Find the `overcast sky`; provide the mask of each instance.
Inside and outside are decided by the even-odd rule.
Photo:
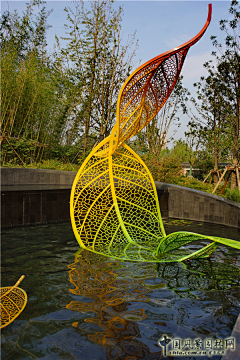
[[[123,43],[126,42],[127,36],[137,31],[136,37],[139,41],[139,46],[135,60],[137,67],[141,64],[162,53],[182,44],[192,38],[199,32],[206,22],[208,10],[208,1],[115,1],[114,8],[123,5],[124,12],[122,24],[123,38]],[[212,20],[206,32],[200,41],[190,48],[182,70],[183,80],[183,85],[189,89],[192,94],[194,94],[193,83],[199,80],[200,76],[206,75],[206,71],[203,67],[203,63],[211,59],[211,53],[214,49],[210,39],[210,35],[216,35],[221,42],[224,43],[224,34],[219,28],[219,20],[229,18],[229,13],[230,1],[212,1]],[[47,10],[53,9],[53,13],[49,17],[48,23],[52,26],[48,31],[48,39],[49,49],[53,49],[56,33],[59,37],[64,36],[65,32],[63,26],[66,21],[66,13],[63,11],[66,6],[72,6],[71,1],[62,0],[64,1],[46,1]],[[2,12],[8,9],[11,13],[15,8],[20,12],[26,8],[27,1],[1,1],[1,8]],[[176,138],[184,137],[184,131],[186,131],[186,125],[189,119],[185,116],[182,119],[182,125],[179,129]]]

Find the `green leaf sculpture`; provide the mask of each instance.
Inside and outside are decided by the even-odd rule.
[[[236,241],[183,232],[178,232],[166,236],[161,216],[156,188],[151,174],[142,159],[129,147],[125,144],[126,140],[133,136],[148,124],[156,115],[166,101],[173,89],[179,76],[183,63],[189,48],[201,38],[208,26],[211,18],[211,4],[209,10],[207,22],[198,35],[188,42],[154,58],[141,66],[126,80],[119,94],[117,108],[117,121],[110,135],[94,148],[82,165],[74,181],[71,192],[70,207],[71,221],[75,236],[81,247],[99,254],[123,260],[158,262],[169,261],[181,261],[192,258],[199,258],[210,256],[215,249],[218,243],[220,243],[240,249],[240,244]],[[182,248],[182,246],[199,239],[206,239],[212,242],[202,249],[192,253]]]

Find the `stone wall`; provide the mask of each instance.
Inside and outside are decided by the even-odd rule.
[[[66,171],[51,170],[39,169],[12,168],[1,168],[1,186],[34,185],[67,185],[72,186],[72,184],[76,175],[76,172]]]
[[[162,214],[163,217],[200,221],[224,225],[237,228],[240,228],[240,203],[232,202],[216,195],[210,194],[196,190],[170,184],[155,182],[160,202],[160,208],[164,207]],[[167,196],[168,197],[167,202],[162,200],[163,204],[161,206],[161,199]]]
[[[30,225],[63,221],[68,221],[70,217],[69,209],[70,195],[72,184],[76,175],[76,172],[61,171],[53,170],[14,168],[1,168],[1,228],[16,226]]]
[[[67,221],[70,219],[69,206],[71,188],[59,189],[53,188],[48,190],[39,188],[35,189],[17,189],[3,190],[1,196],[1,227],[4,228],[16,226],[32,225],[44,223],[53,223],[63,221]]]

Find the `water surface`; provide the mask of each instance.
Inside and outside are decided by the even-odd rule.
[[[27,292],[28,302],[25,309],[15,321],[2,330],[2,360],[35,359],[130,360],[157,360],[162,358],[162,350],[158,343],[163,333],[170,337],[192,338],[202,337],[224,338],[230,335],[240,310],[240,252],[224,246],[219,246],[210,260],[192,261],[183,265],[178,263],[157,264],[133,262],[122,262],[83,250],[75,256],[79,248],[72,231],[70,223],[52,224],[6,230],[2,234],[2,286],[13,285],[22,274],[26,276],[20,286]],[[166,233],[181,230],[190,231],[240,240],[240,230],[218,226],[189,222],[175,222],[165,221]],[[193,250],[204,245],[203,241],[190,246]],[[187,357],[191,359],[206,359],[203,357]],[[214,360],[221,359],[215,355]]]

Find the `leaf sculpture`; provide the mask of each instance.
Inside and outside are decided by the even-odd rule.
[[[189,48],[201,38],[209,25],[211,17],[211,5],[210,3],[207,22],[201,31],[193,39],[186,43],[154,58],[141,66],[126,80],[119,94],[117,108],[117,121],[110,135],[94,148],[82,165],[73,184],[70,202],[70,211],[73,230],[77,240],[81,247],[99,254],[125,260],[157,262],[168,261],[181,261],[189,258],[209,256],[215,249],[218,242],[240,249],[240,244],[236,241],[204,236],[192,233],[180,232],[166,236],[161,217],[159,203],[154,181],[147,167],[138,155],[129,147],[125,144],[126,140],[133,136],[146,126],[154,117],[165,103],[172,91],[179,76],[185,58]],[[200,239],[207,239],[213,242],[200,250],[192,254],[181,248],[185,244]]]
[[[2,328],[8,325],[13,321],[15,320],[18,315],[22,312],[26,305],[27,301],[27,295],[25,291],[20,288],[17,287],[24,278],[23,274],[13,287],[2,287],[1,290],[0,302],[1,314],[1,319],[0,328]]]

